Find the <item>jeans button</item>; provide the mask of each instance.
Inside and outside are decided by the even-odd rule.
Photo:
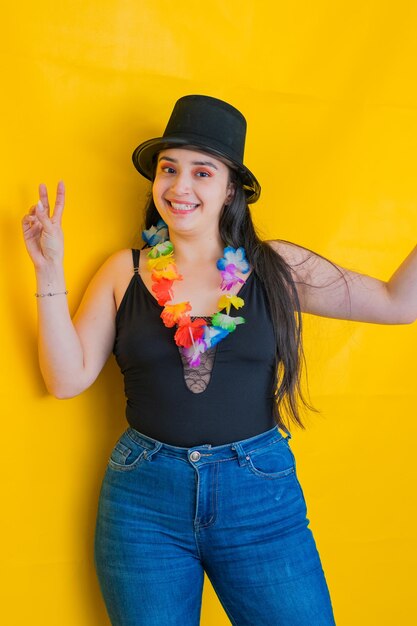
[[[193,461],[197,461],[201,458],[201,454],[197,451],[193,451],[190,455],[190,459]]]

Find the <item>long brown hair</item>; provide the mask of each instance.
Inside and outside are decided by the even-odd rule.
[[[284,258],[265,241],[261,240],[256,231],[246,199],[245,191],[235,171],[229,168],[231,181],[234,185],[235,192],[231,202],[223,207],[219,222],[219,231],[224,244],[236,248],[243,245],[248,260],[255,273],[262,283],[266,293],[275,335],[276,350],[275,373],[272,392],[275,399],[273,404],[274,418],[279,427],[288,428],[290,421],[305,429],[300,414],[299,399],[307,410],[319,412],[306,398],[301,387],[302,368],[305,363],[302,339],[302,316],[296,284],[309,284],[302,281],[294,281],[291,268]],[[150,192],[145,209],[145,229],[155,225],[160,217]],[[334,266],[348,285],[339,268],[326,258],[300,245],[311,254],[323,258]]]

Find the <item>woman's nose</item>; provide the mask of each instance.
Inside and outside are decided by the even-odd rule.
[[[181,172],[176,175],[173,181],[171,186],[171,190],[178,194],[185,194],[190,192],[191,188],[191,183],[189,175],[185,172]]]

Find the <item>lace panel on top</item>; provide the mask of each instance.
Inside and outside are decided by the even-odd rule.
[[[201,393],[205,391],[210,381],[216,353],[217,345],[216,345],[200,355],[200,365],[197,367],[191,367],[182,353],[181,349],[179,349],[180,354],[183,365],[183,372],[186,385],[189,390],[194,393]],[[204,319],[210,324],[210,316],[190,316],[194,319]]]

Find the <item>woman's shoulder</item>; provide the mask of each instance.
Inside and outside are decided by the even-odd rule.
[[[293,277],[296,282],[300,281],[302,282],[311,279],[314,275],[325,272],[329,263],[327,259],[313,250],[296,243],[286,240],[269,240],[265,241],[284,261],[290,269]]]
[[[116,274],[120,272],[126,273],[125,272],[133,269],[133,254],[131,248],[125,248],[116,251],[110,254],[106,259],[102,265],[102,269],[107,272]]]
[[[94,282],[99,285],[106,286],[115,289],[122,284],[126,283],[127,278],[132,276],[133,270],[133,262],[132,249],[126,248],[111,253],[104,261],[98,269],[94,277]]]
[[[132,249],[126,248],[114,252],[108,257],[102,265],[99,271],[103,282],[106,282],[109,286],[111,285],[117,307],[117,309],[129,284],[133,275],[134,263]]]
[[[286,240],[276,239],[278,240],[265,240],[266,245],[267,244],[277,253],[290,265],[294,267],[306,261],[314,252],[311,250],[293,242]]]

